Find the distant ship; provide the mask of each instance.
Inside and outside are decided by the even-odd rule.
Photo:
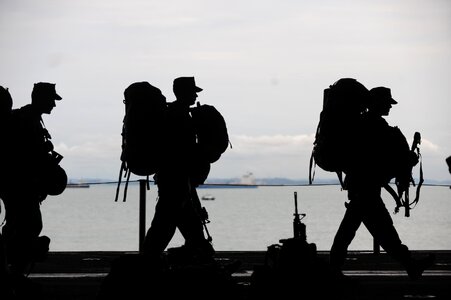
[[[255,182],[255,180],[252,172],[246,172],[241,178],[238,182],[218,183],[206,183],[202,185],[199,186],[199,188],[257,188],[258,186]]]
[[[247,173],[243,175],[241,179],[240,184],[245,185],[249,185],[254,186],[256,185],[255,180],[255,179],[252,172],[247,172]]]

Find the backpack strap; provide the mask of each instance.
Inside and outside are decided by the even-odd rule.
[[[129,181],[131,173],[131,172],[128,168],[124,171],[126,171],[125,175],[123,176],[126,177],[126,181],[124,189],[124,193],[123,202],[126,202],[126,198],[127,194]]]
[[[408,202],[409,207],[409,209],[411,205],[413,209],[417,204],[419,200],[421,187],[424,181],[423,171],[422,164],[422,157],[420,152],[420,148],[418,146],[421,142],[421,135],[419,132],[415,132],[414,137],[411,148],[411,152],[416,150],[418,159],[420,164],[419,173],[419,182],[416,189],[416,193],[414,201],[409,204]],[[411,181],[413,185],[415,187],[415,183],[412,176],[411,177]]]
[[[344,184],[343,177],[343,172],[341,171],[336,171],[337,176],[339,180],[340,184],[342,188],[342,189],[346,190],[346,188]]]
[[[420,190],[424,181],[423,171],[422,166],[422,158],[420,153],[418,153],[419,158],[420,162],[419,177],[419,181],[416,189],[416,193],[414,201],[410,204],[414,206],[412,208],[416,206],[419,200],[420,194]]]
[[[395,214],[399,212],[400,207],[402,207],[403,206],[401,200],[401,195],[400,195],[387,183],[383,186],[387,192],[394,198],[396,205],[395,210]]]
[[[410,217],[410,203],[409,186],[411,185],[409,185],[404,189],[406,190],[398,189],[398,193],[400,197],[401,202],[403,205],[405,209],[405,215],[406,217]],[[404,201],[402,201],[402,196],[404,192]]]
[[[311,185],[313,182],[315,174],[315,171],[316,163],[315,163],[313,155],[314,149],[313,149],[311,154],[309,166],[309,184]]]
[[[120,188],[121,180],[123,172],[126,168],[125,162],[123,161],[122,161],[119,173],[118,184],[116,189],[115,202],[119,201],[118,200],[118,197]]]

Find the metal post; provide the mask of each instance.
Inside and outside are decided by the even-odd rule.
[[[139,181],[139,252],[143,254],[144,248],[144,242],[146,231],[146,219],[145,221],[146,215],[146,190],[147,184],[146,180],[142,179],[140,180]]]
[[[375,238],[373,238],[373,254],[377,255],[380,254],[380,246],[378,242],[377,242]]]

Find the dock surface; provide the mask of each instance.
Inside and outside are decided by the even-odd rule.
[[[425,271],[420,279],[412,282],[398,263],[393,260],[384,252],[376,254],[370,251],[358,251],[350,252],[345,268],[344,273],[347,277],[358,283],[358,288],[352,294],[352,299],[361,300],[384,299],[384,300],[399,299],[451,299],[451,250],[449,251],[426,251],[436,255],[436,263],[432,268]],[[40,284],[45,300],[62,299],[66,300],[97,299],[100,286],[110,271],[112,262],[125,254],[130,255],[139,254],[136,252],[50,252],[46,261],[36,264],[29,277],[33,282]],[[216,253],[215,260],[225,263],[239,260],[242,264],[231,276],[242,292],[239,298],[244,300],[249,299],[248,292],[252,285],[251,280],[252,274],[265,263],[265,251],[220,251]],[[303,291],[303,283],[299,282],[297,288],[299,295],[298,299],[310,299],[302,297]],[[319,259],[328,260],[329,253],[319,251],[317,255]],[[426,253],[423,251],[413,251],[419,255]],[[215,299],[215,295],[211,295],[211,299]]]

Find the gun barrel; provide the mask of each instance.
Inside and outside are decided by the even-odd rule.
[[[294,196],[295,212],[295,216],[296,216],[300,215],[298,213],[298,209],[297,196],[297,192],[294,192]]]
[[[418,144],[421,144],[421,134],[419,132],[415,132],[414,136],[414,140],[417,141]]]
[[[419,132],[415,132],[412,144],[411,150],[414,151],[417,147],[417,146],[421,144],[421,134]]]
[[[410,217],[410,204],[409,195],[408,188],[405,193],[405,200],[404,204],[405,212],[405,217]]]

